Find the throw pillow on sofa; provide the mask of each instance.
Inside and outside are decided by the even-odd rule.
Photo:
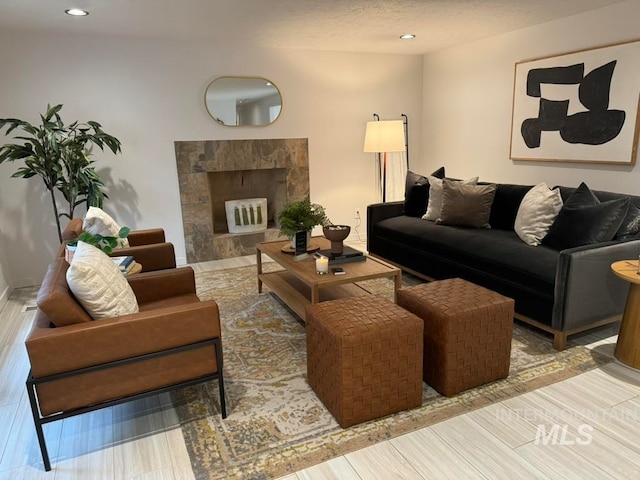
[[[631,203],[630,203],[628,212],[614,238],[614,239],[619,240],[623,240],[635,237],[637,235],[640,233],[640,209]]]
[[[429,176],[429,195],[426,213],[422,217],[423,220],[436,221],[440,216],[442,204],[443,188],[443,180],[433,176]],[[460,182],[470,185],[476,185],[478,181],[478,177],[474,177]]]
[[[83,221],[83,230],[94,235],[117,237],[121,227],[114,219],[100,208],[91,206],[88,210]],[[118,248],[129,246],[128,240],[124,238],[122,239],[118,239]]]
[[[567,199],[554,222],[551,226],[547,235],[541,243],[557,250],[562,250],[579,246],[604,242],[612,240],[626,216],[630,202],[629,197],[602,202],[593,194],[586,184],[582,183]]]
[[[80,240],[70,266],[66,273],[66,278],[69,288],[76,298],[94,320],[102,318],[110,318],[139,312],[136,296],[131,287],[112,259],[99,249]]]
[[[408,171],[406,177],[405,191],[404,214],[408,216],[417,217],[421,217],[426,212],[429,194],[429,182],[427,177]],[[445,168],[441,167],[430,175],[439,178],[445,178]]]
[[[443,191],[442,206],[439,218],[435,222],[439,224],[463,226],[477,228],[490,228],[489,221],[492,205],[496,190],[496,185],[470,185],[463,182],[450,181],[446,179],[442,181],[443,187]]]
[[[520,239],[529,245],[535,246],[539,245],[558,215],[563,205],[562,198],[559,189],[550,190],[544,182],[531,188],[524,197],[518,209],[514,226],[514,230]]]

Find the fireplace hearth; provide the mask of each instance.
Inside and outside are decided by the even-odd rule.
[[[279,229],[275,223],[275,214],[287,203],[305,198],[309,193],[308,140],[294,139],[227,140],[195,141],[176,141],[175,145],[187,262],[192,263],[239,256],[255,253],[255,243],[279,239]],[[259,232],[243,233],[229,233],[224,202],[248,198],[267,198],[267,229]]]

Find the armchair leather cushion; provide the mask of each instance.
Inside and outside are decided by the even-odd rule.
[[[110,257],[97,248],[84,242],[79,241],[71,265],[66,274],[66,279],[70,289],[81,304],[93,319],[110,318],[138,312],[139,308],[134,292],[124,276]]]
[[[37,296],[37,304],[39,308],[53,324],[57,327],[79,323],[89,322],[93,320],[87,313],[76,301],[73,297],[67,284],[66,275],[69,265],[64,258],[60,257],[50,264],[43,280]]]
[[[100,208],[91,206],[88,210],[83,221],[83,227],[84,231],[97,235],[117,237],[121,227],[115,220]],[[125,247],[129,246],[129,241],[125,238],[117,240],[119,247]]]

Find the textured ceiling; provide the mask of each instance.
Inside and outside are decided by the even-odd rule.
[[[21,30],[89,35],[166,39],[205,39],[225,45],[253,46],[386,53],[419,54],[500,34],[617,3],[622,0],[281,0],[0,0],[0,28],[3,32]],[[75,18],[64,14],[64,9],[78,7],[91,11],[89,17]],[[418,38],[403,42],[397,38],[404,33],[414,33]]]

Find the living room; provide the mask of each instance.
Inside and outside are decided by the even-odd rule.
[[[608,6],[427,53],[384,53],[304,49],[261,47],[204,39],[161,39],[86,35],[79,31],[66,34],[2,29],[0,116],[37,120],[48,104],[64,103],[64,119],[94,119],[122,142],[122,155],[94,152],[97,168],[109,187],[105,209],[122,223],[135,229],[162,226],[176,249],[177,264],[187,263],[174,141],[200,140],[308,138],[309,174],[311,200],[324,206],[333,223],[354,225],[353,210],[366,211],[366,205],[379,201],[375,156],[362,150],[366,124],[375,112],[384,120],[409,116],[410,169],[425,175],[444,165],[448,176],[509,183],[579,186],[584,181],[593,189],[637,194],[640,174],[635,166],[573,163],[522,162],[509,159],[514,67],[519,61],[637,40],[638,0],[599,3]],[[38,285],[59,246],[46,194],[37,181],[10,178],[17,165],[1,164],[0,177],[0,307],[14,289]],[[279,119],[266,128],[229,128],[216,124],[207,113],[203,99],[210,80],[223,75],[260,76],[273,81],[283,94],[283,109]],[[358,230],[364,240],[365,219]],[[396,37],[402,32],[388,32]]]

